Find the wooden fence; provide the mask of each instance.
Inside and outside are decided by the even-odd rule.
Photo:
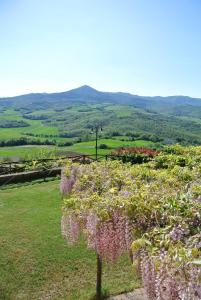
[[[35,180],[40,179],[44,179],[49,177],[53,177],[60,176],[62,167],[65,163],[65,161],[70,160],[74,162],[85,163],[90,163],[96,160],[105,160],[109,159],[117,158],[117,155],[113,155],[109,154],[110,155],[98,155],[98,157],[95,155],[82,155],[66,156],[55,158],[51,158],[35,160],[27,160],[16,162],[4,162],[0,163],[0,186],[9,184],[26,182]],[[118,158],[122,158],[124,157],[118,154]]]
[[[21,183],[35,180],[40,179],[44,179],[51,177],[60,176],[61,172],[61,168],[54,168],[52,169],[31,171],[25,172],[16,173],[12,174],[8,174],[0,175],[0,186],[6,185],[8,184]]]
[[[40,179],[44,179],[50,177],[60,176],[62,167],[69,158],[72,162],[89,163],[96,159],[95,155],[76,155],[74,156],[65,156],[56,158],[52,158],[42,159],[31,161],[33,160],[27,160],[16,162],[4,162],[0,163],[0,186],[9,184],[26,182],[35,180]],[[107,156],[99,155],[97,160],[103,159],[107,159]]]

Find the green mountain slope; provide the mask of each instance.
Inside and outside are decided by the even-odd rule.
[[[31,94],[14,97],[0,99],[0,140],[5,139],[25,137],[56,139],[75,138],[90,139],[89,130],[90,125],[100,122],[104,127],[104,136],[124,135],[133,136],[133,138],[142,138],[154,141],[169,142],[177,142],[197,144],[201,144],[201,99],[192,98],[184,96],[158,97],[145,97],[124,93],[118,93],[100,92],[88,86],[82,86],[82,87],[62,93],[42,94]],[[12,128],[12,135],[10,128],[14,126],[15,123],[16,128]]]

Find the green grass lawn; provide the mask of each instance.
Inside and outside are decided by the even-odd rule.
[[[85,243],[81,240],[75,247],[68,247],[66,243],[61,236],[60,229],[61,209],[62,201],[58,190],[59,180],[54,182],[40,183],[0,191],[0,298],[2,300],[31,300],[47,299],[68,300],[76,299],[83,300],[91,299],[94,295],[96,280],[96,257],[94,252],[87,249]],[[140,282],[136,278],[132,267],[127,256],[123,256],[116,265],[110,266],[104,265],[103,276],[103,286],[105,290],[111,294],[117,294],[139,286]]]

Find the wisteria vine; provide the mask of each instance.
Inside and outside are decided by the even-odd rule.
[[[167,151],[157,156],[156,161],[141,165],[132,165],[114,161],[92,163],[88,165],[68,164],[62,173],[61,190],[64,198],[63,215],[61,223],[62,233],[67,239],[69,243],[74,244],[77,240],[80,232],[84,233],[88,243],[88,247],[93,249],[100,255],[103,260],[115,262],[121,254],[132,249],[134,260],[138,261],[141,275],[149,300],[201,300],[201,186],[201,148],[197,147],[186,149],[179,147],[172,148],[174,160],[180,161],[182,155],[186,160],[186,166],[181,166],[171,161],[172,151]],[[159,168],[158,163],[165,157],[166,164]]]

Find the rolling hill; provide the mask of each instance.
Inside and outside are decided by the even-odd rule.
[[[100,92],[86,85],[75,89],[60,93],[35,93],[20,96],[5,98],[0,98],[0,141],[3,140],[25,138],[36,139],[62,140],[70,138],[85,140],[90,140],[89,127],[97,123],[101,123],[104,127],[104,137],[121,136],[126,135],[135,139],[145,139],[157,142],[166,143],[201,144],[201,99],[184,96],[157,97],[140,96],[127,93]]]

